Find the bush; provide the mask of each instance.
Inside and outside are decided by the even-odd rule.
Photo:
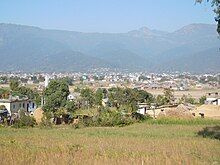
[[[94,117],[89,117],[82,119],[83,125],[86,126],[96,126],[107,127],[122,126],[129,125],[133,123],[134,123],[135,120],[130,116],[121,114],[120,112],[114,111],[101,111],[100,114]]]
[[[53,125],[51,121],[50,120],[50,119],[43,117],[42,122],[38,125],[42,128],[52,128]]]
[[[16,120],[13,126],[15,128],[32,127],[34,127],[36,124],[36,122],[34,118],[29,116],[22,116],[20,119]]]
[[[133,113],[132,114],[132,118],[138,121],[143,121],[149,119],[154,119],[149,115],[145,116],[145,115],[135,112]]]
[[[220,140],[220,126],[218,125],[219,126],[210,127],[206,127],[202,130],[197,133],[199,134],[197,135],[202,136],[206,138],[207,137]]]

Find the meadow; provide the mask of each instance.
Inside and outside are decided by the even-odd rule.
[[[220,121],[187,122],[182,121],[178,123],[168,120],[157,122],[148,122],[138,123],[124,127],[91,127],[75,129],[71,126],[57,126],[53,128],[28,128],[24,129],[4,128],[0,128],[0,165],[7,165],[14,164],[18,165],[23,164],[76,164],[220,164],[220,144],[219,140],[206,138],[197,135],[197,132],[208,125],[219,125]]]

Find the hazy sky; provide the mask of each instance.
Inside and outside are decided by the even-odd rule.
[[[195,0],[0,0],[0,23],[12,23],[37,26],[44,28],[55,29],[61,29],[86,32],[125,32],[146,26],[152,29],[156,29],[168,31],[173,31],[185,25],[192,23],[214,23],[214,15],[210,6],[210,4],[195,5]]]

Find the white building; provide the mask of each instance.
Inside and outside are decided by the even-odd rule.
[[[33,112],[37,107],[35,103],[31,101],[27,98],[11,97],[8,99],[0,99],[0,106],[3,105],[7,109],[9,114],[11,115],[15,113],[19,113],[17,112],[21,109],[23,109],[28,112]]]
[[[44,83],[45,89],[49,84],[49,76],[47,74],[45,77],[45,85]]]
[[[139,114],[146,115],[147,114],[147,110],[149,110],[149,105],[145,103],[140,103],[139,102],[138,107],[137,113],[141,113]]]
[[[208,93],[207,96],[205,103],[205,104],[220,105],[220,96],[218,92],[214,93]]]

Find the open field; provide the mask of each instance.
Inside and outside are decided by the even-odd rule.
[[[105,164],[220,164],[220,144],[219,140],[204,138],[197,136],[197,132],[207,125],[220,124],[220,121],[203,123],[203,122],[188,123],[180,122],[175,124],[171,122],[167,121],[167,124],[151,122],[139,123],[125,127],[105,128],[88,128],[74,129],[70,126],[61,126],[51,129],[30,128],[26,129],[0,128],[0,159],[1,165],[20,164]]]
[[[193,98],[198,99],[203,96],[204,96],[208,93],[216,92],[220,93],[220,89],[189,89],[191,90],[183,91],[174,91],[174,97],[176,98],[180,98],[184,95],[191,95]],[[152,94],[156,96],[158,95],[162,95],[163,94],[163,90],[161,89],[156,90],[154,89],[148,89],[147,91]]]

